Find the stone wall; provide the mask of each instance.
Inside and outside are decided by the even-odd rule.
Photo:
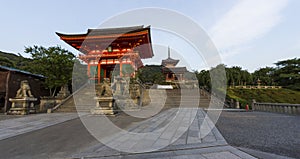
[[[0,93],[2,93],[6,92],[6,83],[8,72],[1,72],[0,70]]]

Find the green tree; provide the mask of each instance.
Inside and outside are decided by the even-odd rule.
[[[241,67],[237,66],[232,66],[234,67],[228,68],[226,66],[225,70],[226,68],[227,84],[228,85],[234,86],[237,85],[248,85],[253,83],[252,76],[247,70],[243,70]]]
[[[50,93],[53,97],[56,93],[57,88],[62,86],[66,84],[71,84],[73,66],[75,57],[72,53],[58,46],[46,48],[41,46],[34,46],[32,47],[26,47],[25,49],[25,53],[29,53],[31,55],[32,59],[32,65],[28,68],[31,72],[44,75],[46,77],[45,82],[46,86],[50,89]]]
[[[217,94],[217,96],[223,97],[222,96],[226,93],[227,83],[226,73],[225,70],[226,66],[224,64],[220,64],[215,67],[211,68],[209,72],[210,72],[211,82],[211,91],[212,91]]]
[[[261,69],[255,71],[253,74],[253,79],[254,84],[258,84],[256,83],[258,79],[261,81],[262,85],[276,85],[275,81],[274,80],[275,73],[276,69],[271,67],[267,67],[263,68],[259,68]]]
[[[227,83],[229,85],[235,86],[236,85],[241,85],[242,81],[241,83],[242,80],[241,79],[242,75],[241,71],[242,73],[242,68],[237,66],[236,66],[229,68],[224,68],[226,69]]]
[[[279,83],[279,85],[288,87],[288,88],[300,90],[300,58],[293,58],[295,59],[291,59],[280,61],[279,61],[276,63],[275,64],[277,65],[277,69],[275,73],[276,77],[275,81]]]
[[[21,54],[15,55],[16,54],[1,52],[0,50],[0,65],[10,67],[16,68],[21,70],[30,71],[26,68],[28,68],[28,66],[30,66],[31,59],[23,57]]]
[[[74,69],[72,76],[72,90],[73,92],[77,90],[83,86],[83,85],[87,83],[88,79],[87,70],[87,65],[82,64],[78,59],[76,59],[74,60],[74,64],[73,71]]]
[[[201,70],[200,72],[196,71],[193,73],[195,73],[199,83],[199,86],[204,86],[202,87],[210,88],[210,75],[208,70]]]
[[[253,78],[251,74],[247,70],[243,70],[241,67],[235,66],[229,68],[225,66],[227,65],[221,64],[214,67],[209,70],[201,70],[200,72],[196,71],[194,72],[199,82],[199,86],[203,86],[207,88],[211,89],[211,79],[213,75],[215,83],[215,84],[219,85],[217,86],[228,85],[248,85],[253,83]],[[224,69],[226,73],[226,75],[222,75],[224,74]]]
[[[15,65],[12,61],[5,57],[0,57],[0,65],[10,67],[15,67]]]
[[[161,66],[153,65],[146,65],[138,70],[137,77],[144,83],[160,84],[164,82],[165,81],[165,77],[162,72],[162,68]]]

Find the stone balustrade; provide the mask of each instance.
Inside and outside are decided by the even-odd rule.
[[[258,85],[256,86],[252,86],[248,85],[250,86],[229,86],[229,89],[237,88],[242,89],[280,89],[283,87],[281,86],[262,86]]]
[[[252,104],[252,110],[263,111],[269,112],[282,113],[298,115],[300,115],[300,104],[296,104],[278,103],[259,103],[254,100]]]

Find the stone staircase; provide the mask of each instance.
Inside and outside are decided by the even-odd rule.
[[[208,108],[210,101],[209,94],[205,93],[201,93],[197,91],[200,91],[196,89],[185,89],[161,90],[151,89],[149,94],[150,95],[151,105],[156,104],[164,104],[164,108],[168,109],[171,108],[177,108],[182,104],[186,107],[193,106],[197,105],[195,102],[198,102],[198,107],[204,108]],[[85,87],[80,90],[74,95],[62,104],[55,112],[90,112],[90,109],[94,108],[96,104],[96,100],[94,99],[95,95],[94,89],[99,86],[90,85],[86,85]],[[126,105],[134,105],[129,103],[125,105],[127,106],[125,107],[131,107]]]
[[[200,96],[199,107],[202,108],[208,108],[211,101],[211,99],[210,94],[209,94],[205,91],[204,90],[200,90]]]
[[[194,102],[198,102],[198,106],[202,108],[208,108],[210,101],[209,96],[207,95],[202,94],[199,92],[194,92],[198,90],[194,89],[196,90],[192,90],[186,89],[188,90],[173,89],[175,90],[167,90],[167,98],[165,106],[166,108],[170,108],[179,107],[180,105],[180,103],[185,105],[185,106],[189,107],[189,105],[194,106],[197,104]],[[200,99],[199,97],[200,95]]]
[[[79,91],[72,95],[69,99],[59,106],[59,108],[54,112],[90,112],[90,109],[95,107],[96,103],[96,100],[93,98],[96,96],[95,93],[95,86],[93,85],[89,85],[89,84],[87,85],[79,90]]]

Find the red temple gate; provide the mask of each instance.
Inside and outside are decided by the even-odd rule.
[[[153,57],[153,52],[151,43],[150,30],[150,26],[146,27],[142,26],[135,26],[133,27],[112,28],[100,29],[88,29],[87,33],[83,34],[68,34],[56,33],[61,39],[82,53],[79,55],[79,59],[83,60],[87,65],[88,69],[87,74],[89,79],[97,81],[99,83],[105,78],[112,78],[112,76],[129,76],[134,77],[137,69],[143,66],[141,59],[149,58]]]

